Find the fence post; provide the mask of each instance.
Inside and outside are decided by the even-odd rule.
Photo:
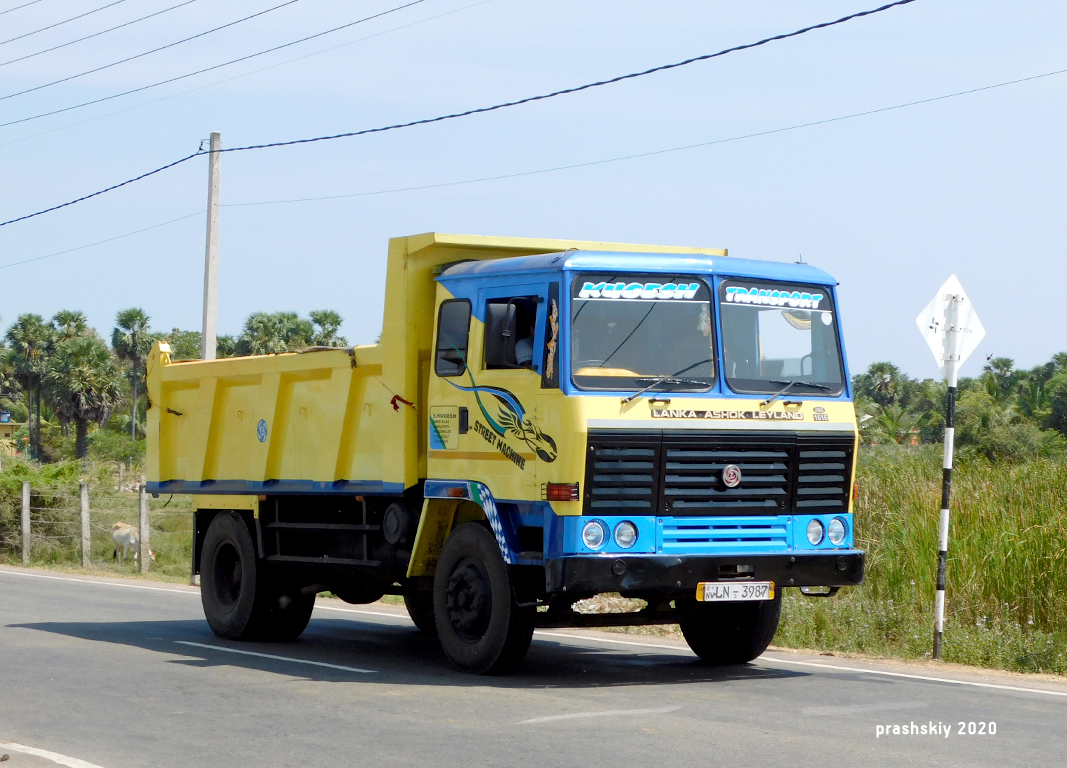
[[[22,487],[21,531],[22,543],[22,564],[28,567],[30,560],[30,481],[24,481]]]
[[[140,485],[139,502],[139,551],[140,573],[147,574],[149,569],[150,552],[149,539],[150,534],[149,529],[148,495],[143,477]]]
[[[91,552],[90,521],[89,488],[88,483],[82,482],[80,486],[81,539],[81,560],[82,568],[86,569],[90,568]]]

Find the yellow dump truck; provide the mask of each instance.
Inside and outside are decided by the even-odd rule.
[[[352,603],[369,603],[388,593],[402,595],[417,628],[437,636],[450,664],[478,674],[509,672],[526,654],[534,628],[679,623],[693,651],[710,663],[742,663],[762,654],[777,628],[784,587],[824,595],[863,581],[864,553],[853,548],[852,504],[857,432],[832,276],[810,266],[728,258],[725,250],[593,242],[423,234],[389,241],[383,333],[377,345],[208,361],[173,362],[165,342],[154,346],[148,362],[148,490],[195,495],[195,566],[209,626],[223,638],[295,639],[309,622],[316,594],[327,590]],[[644,607],[629,613],[586,613],[574,604],[602,592],[644,600]]]

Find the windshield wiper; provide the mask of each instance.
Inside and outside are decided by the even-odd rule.
[[[760,403],[760,407],[766,407],[783,395],[793,387],[801,385],[816,388],[826,392],[834,392],[833,388],[818,383],[793,380],[788,381],[778,380],[769,380],[769,383],[786,385],[782,389],[766,400]]]
[[[671,376],[665,376],[656,378],[647,386],[628,397],[622,399],[622,404],[624,405],[632,401],[640,396],[663,383],[678,384],[692,384],[701,387],[705,387],[709,386],[709,382],[683,378],[678,378]]]

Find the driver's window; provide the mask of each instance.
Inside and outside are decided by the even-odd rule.
[[[537,313],[537,299],[529,297],[490,299],[486,305],[486,316],[484,349],[486,369],[533,368],[534,342]]]

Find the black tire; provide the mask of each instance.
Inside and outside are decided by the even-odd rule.
[[[264,616],[270,611],[265,598],[252,537],[245,523],[236,512],[225,511],[219,513],[212,521],[205,536],[200,562],[201,580],[201,595],[205,616],[213,632],[221,638],[234,640],[251,639],[261,633]]]
[[[437,631],[433,603],[433,592],[429,590],[421,590],[412,589],[405,591],[404,602],[410,617],[417,628],[422,632],[431,636],[437,636]]]
[[[262,620],[259,635],[259,639],[281,642],[290,642],[296,640],[307,627],[313,611],[316,595],[304,595],[299,592],[288,594],[275,592],[271,597],[271,607]]]
[[[703,603],[694,601],[687,615],[680,623],[682,633],[691,649],[705,662],[717,665],[743,664],[753,660],[764,652],[775,635],[781,615],[781,592],[779,591],[773,600],[744,602]]]
[[[444,546],[435,571],[433,593],[435,622],[440,643],[448,661],[456,670],[478,674],[505,674],[513,670],[525,656],[531,642],[535,616],[535,607],[522,608],[515,604],[510,576],[493,534],[477,523],[465,523],[452,532]]]

